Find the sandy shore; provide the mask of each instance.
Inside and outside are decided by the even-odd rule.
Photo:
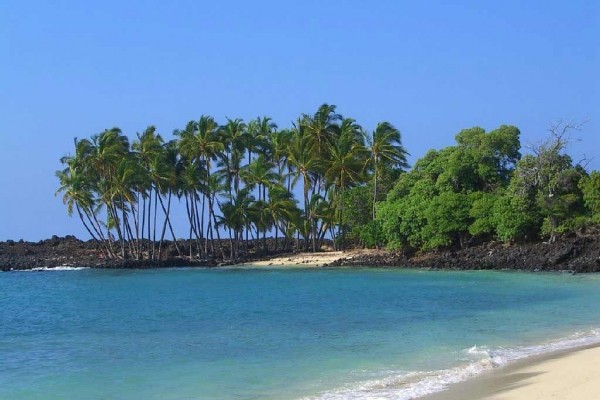
[[[466,400],[470,399],[501,400],[593,400],[600,399],[600,346],[594,346],[529,358],[503,368],[485,373],[471,380],[451,386],[449,390],[425,397],[424,400]]]
[[[377,250],[365,250],[336,251],[332,251],[313,253],[311,252],[297,253],[279,256],[263,261],[254,261],[237,265],[234,267],[320,267],[324,265],[340,259],[351,259],[356,256],[374,253]]]

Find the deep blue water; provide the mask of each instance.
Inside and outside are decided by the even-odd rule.
[[[600,275],[534,274],[511,272],[440,272],[369,269],[208,269],[180,269],[136,271],[85,270],[0,273],[0,399],[282,399],[308,397],[336,398],[404,398],[434,390],[486,368],[528,354],[598,340],[595,328],[600,327]]]

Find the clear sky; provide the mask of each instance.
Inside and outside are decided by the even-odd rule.
[[[595,157],[588,166],[600,170],[600,104],[599,85],[600,1],[350,1],[96,1],[0,1],[0,239],[40,240],[53,234],[87,236],[77,219],[68,217],[60,198],[53,196],[58,184],[53,172],[60,168],[59,158],[72,150],[74,137],[87,137],[116,125],[131,137],[152,123],[169,139],[173,130],[206,113],[223,122],[225,116],[248,119],[267,114],[284,128],[302,112],[312,112],[323,102],[335,104],[344,116],[351,116],[367,129],[386,119],[400,128],[412,162],[428,149],[451,145],[458,130],[477,125],[491,130],[501,124],[514,124],[522,130],[522,142],[533,142],[545,136],[545,129],[555,120],[589,120],[572,151],[574,158]]]

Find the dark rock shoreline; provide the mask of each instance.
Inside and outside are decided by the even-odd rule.
[[[252,253],[240,260],[191,260],[187,257],[179,257],[173,242],[167,241],[163,242],[163,253],[167,256],[160,261],[154,260],[106,260],[98,244],[94,240],[84,241],[80,240],[73,236],[69,235],[65,237],[54,237],[36,242],[29,242],[21,240],[0,242],[0,271],[25,270],[62,267],[83,267],[113,269],[141,269],[179,267],[216,267],[222,265],[230,265],[244,262],[268,259],[270,255],[262,254],[254,250],[254,246],[260,247],[262,243],[252,243]],[[188,241],[180,241],[179,245],[187,249]],[[273,247],[273,243],[268,243]]]
[[[460,250],[433,251],[421,254],[407,254],[400,252],[376,251],[344,257],[326,266],[331,267],[369,266],[461,270],[517,270],[542,271],[600,272],[600,235],[563,237],[553,243],[536,242],[508,245],[497,242],[493,242]],[[211,267],[269,259],[276,256],[281,256],[282,252],[272,252],[265,254],[253,250],[250,255],[241,260],[225,260],[191,261],[185,257],[176,257],[173,244],[169,242],[164,243],[164,253],[169,257],[161,261],[105,260],[98,245],[92,241],[82,241],[72,236],[67,236],[63,238],[54,236],[50,239],[37,242],[13,241],[0,242],[0,271],[63,267],[120,268],[151,268],[188,266]]]
[[[492,242],[477,246],[459,250],[435,251],[423,254],[409,255],[399,252],[377,252],[340,259],[328,266],[360,266],[417,268],[459,270],[515,270],[538,271],[565,271],[581,273],[600,272],[600,236],[563,237],[553,243],[541,242],[507,245],[497,242]]]

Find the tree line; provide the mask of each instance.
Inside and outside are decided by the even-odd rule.
[[[462,130],[456,136],[456,145],[429,151],[409,169],[399,130],[388,122],[381,122],[370,132],[353,120],[338,114],[334,105],[322,104],[314,114],[302,114],[289,128],[280,130],[270,118],[262,117],[246,122],[240,119],[227,119],[223,125],[205,115],[174,132],[174,138],[166,141],[151,125],[132,142],[116,127],[86,139],[74,139],[75,152],[60,159],[65,168],[57,172],[68,213],[77,215],[92,238],[97,240],[106,258],[162,260],[166,237],[173,242],[178,255],[198,260],[240,258],[249,252],[249,242],[260,243],[263,251],[267,251],[267,236],[274,237],[274,250],[318,250],[329,237],[338,249],[347,244],[414,251],[453,247],[460,248],[493,240],[509,242],[545,239],[552,241],[566,232],[597,232],[600,224],[600,172],[588,172],[581,162],[575,163],[566,151],[577,125],[560,123],[551,127],[548,138],[522,154],[519,128],[505,125],[488,132],[478,127]],[[187,241],[177,240],[171,221],[174,204],[187,216]]]
[[[74,140],[74,152],[60,159],[65,169],[57,171],[61,193],[69,215],[77,215],[90,236],[98,242],[105,257],[109,259],[159,260],[164,258],[164,244],[168,237],[174,244],[178,255],[200,260],[219,258],[237,259],[247,253],[249,240],[261,241],[265,251],[268,233],[275,236],[275,250],[296,248],[317,251],[326,237],[335,238],[335,247],[342,246],[348,229],[345,200],[348,191],[357,186],[370,187],[370,215],[375,216],[375,203],[407,166],[407,153],[402,145],[400,132],[390,122],[380,122],[370,133],[354,120],[337,113],[334,105],[322,104],[314,114],[302,114],[289,129],[280,130],[270,118],[262,117],[246,122],[241,119],[227,119],[224,124],[217,123],[213,117],[205,115],[174,132],[174,139],[166,140],[151,125],[132,141],[118,128],[108,129],[89,138]],[[172,217],[175,204],[186,211],[188,241],[178,241],[173,228]],[[303,194],[300,200],[296,199],[293,194],[296,188]]]
[[[354,210],[346,222],[354,236],[369,247],[383,246],[411,251],[453,247],[460,248],[494,240],[510,242],[544,239],[553,242],[559,235],[567,233],[583,234],[590,233],[597,234],[600,223],[600,172],[587,172],[582,162],[575,163],[565,150],[573,140],[572,133],[579,129],[580,125],[560,123],[551,126],[548,138],[539,144],[530,146],[526,155],[521,154],[520,132],[518,128],[504,125],[490,132],[478,127],[463,130],[456,135],[456,144],[439,150],[431,150],[418,160],[409,172],[401,174],[385,198],[376,204],[377,214],[374,219],[366,218],[364,208],[370,198],[365,188],[358,187],[350,190],[346,199],[348,207]]]

